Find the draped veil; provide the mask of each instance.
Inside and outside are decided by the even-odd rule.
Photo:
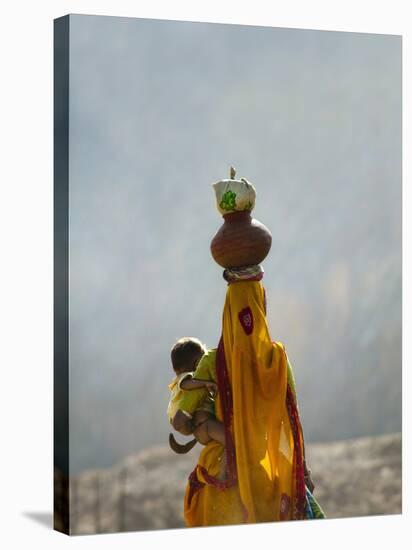
[[[197,464],[189,479],[185,492],[184,511],[186,525],[191,526],[251,523],[304,518],[306,502],[303,463],[303,438],[293,389],[288,381],[288,363],[284,345],[271,340],[266,318],[265,292],[260,280],[247,280],[228,284],[222,319],[222,334],[217,354],[216,365],[218,392],[216,403],[216,418],[225,423],[229,478],[224,484],[218,479],[223,449],[217,442],[211,442],[202,450]]]

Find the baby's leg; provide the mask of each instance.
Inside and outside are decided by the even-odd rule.
[[[205,445],[213,440],[225,446],[225,437],[223,424],[215,419],[210,413],[203,411],[196,411],[194,417],[194,428],[193,433],[198,441],[202,444]]]
[[[205,411],[195,411],[193,418],[193,435],[196,437],[197,441],[203,445],[207,445],[212,439],[208,434],[207,426],[206,425],[210,418],[210,414]]]
[[[205,423],[207,427],[207,432],[211,439],[218,442],[224,447],[226,443],[225,438],[225,433],[223,423],[220,422],[213,418],[211,418]]]

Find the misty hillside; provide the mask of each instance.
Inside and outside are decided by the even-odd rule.
[[[188,475],[193,469],[199,449],[187,455],[176,455],[168,447],[153,447],[131,456],[110,469],[89,471],[72,478],[71,487],[72,534],[78,534],[183,527],[183,497]],[[372,438],[365,438],[308,446],[307,455],[315,484],[315,493],[328,518],[338,518],[374,515],[401,514],[401,438],[400,433]]]
[[[223,221],[215,207],[211,183],[228,176],[231,163],[257,187],[255,217],[273,232],[272,250],[263,264],[271,338],[284,342],[294,369],[306,440],[319,442],[401,431],[401,41],[397,36],[263,28],[75,15],[70,20],[70,408],[70,471],[109,466],[141,449],[166,443],[169,428],[165,411],[169,396],[167,386],[171,379],[170,348],[178,337],[194,335],[211,347],[218,345],[226,284],[209,251],[210,241]]]

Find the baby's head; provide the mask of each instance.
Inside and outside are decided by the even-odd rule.
[[[182,337],[174,345],[171,351],[171,358],[173,369],[177,375],[185,372],[193,372],[195,369],[198,362],[207,350],[204,344],[199,339],[192,337]]]

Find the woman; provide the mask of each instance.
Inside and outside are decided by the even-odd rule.
[[[222,481],[220,473],[224,448],[216,442],[210,442],[203,450],[187,484],[184,505],[186,526],[198,526],[249,523],[325,517],[309,490],[313,487],[305,465],[303,436],[296,404],[296,397],[292,372],[282,343],[271,341],[266,319],[265,292],[260,280],[229,281],[223,313],[222,334],[216,354],[206,354],[205,360],[214,361],[209,370],[211,380],[217,382],[216,418],[225,424],[227,476]],[[198,366],[204,377],[205,367],[201,361]],[[188,411],[188,405],[182,402],[181,409]]]

